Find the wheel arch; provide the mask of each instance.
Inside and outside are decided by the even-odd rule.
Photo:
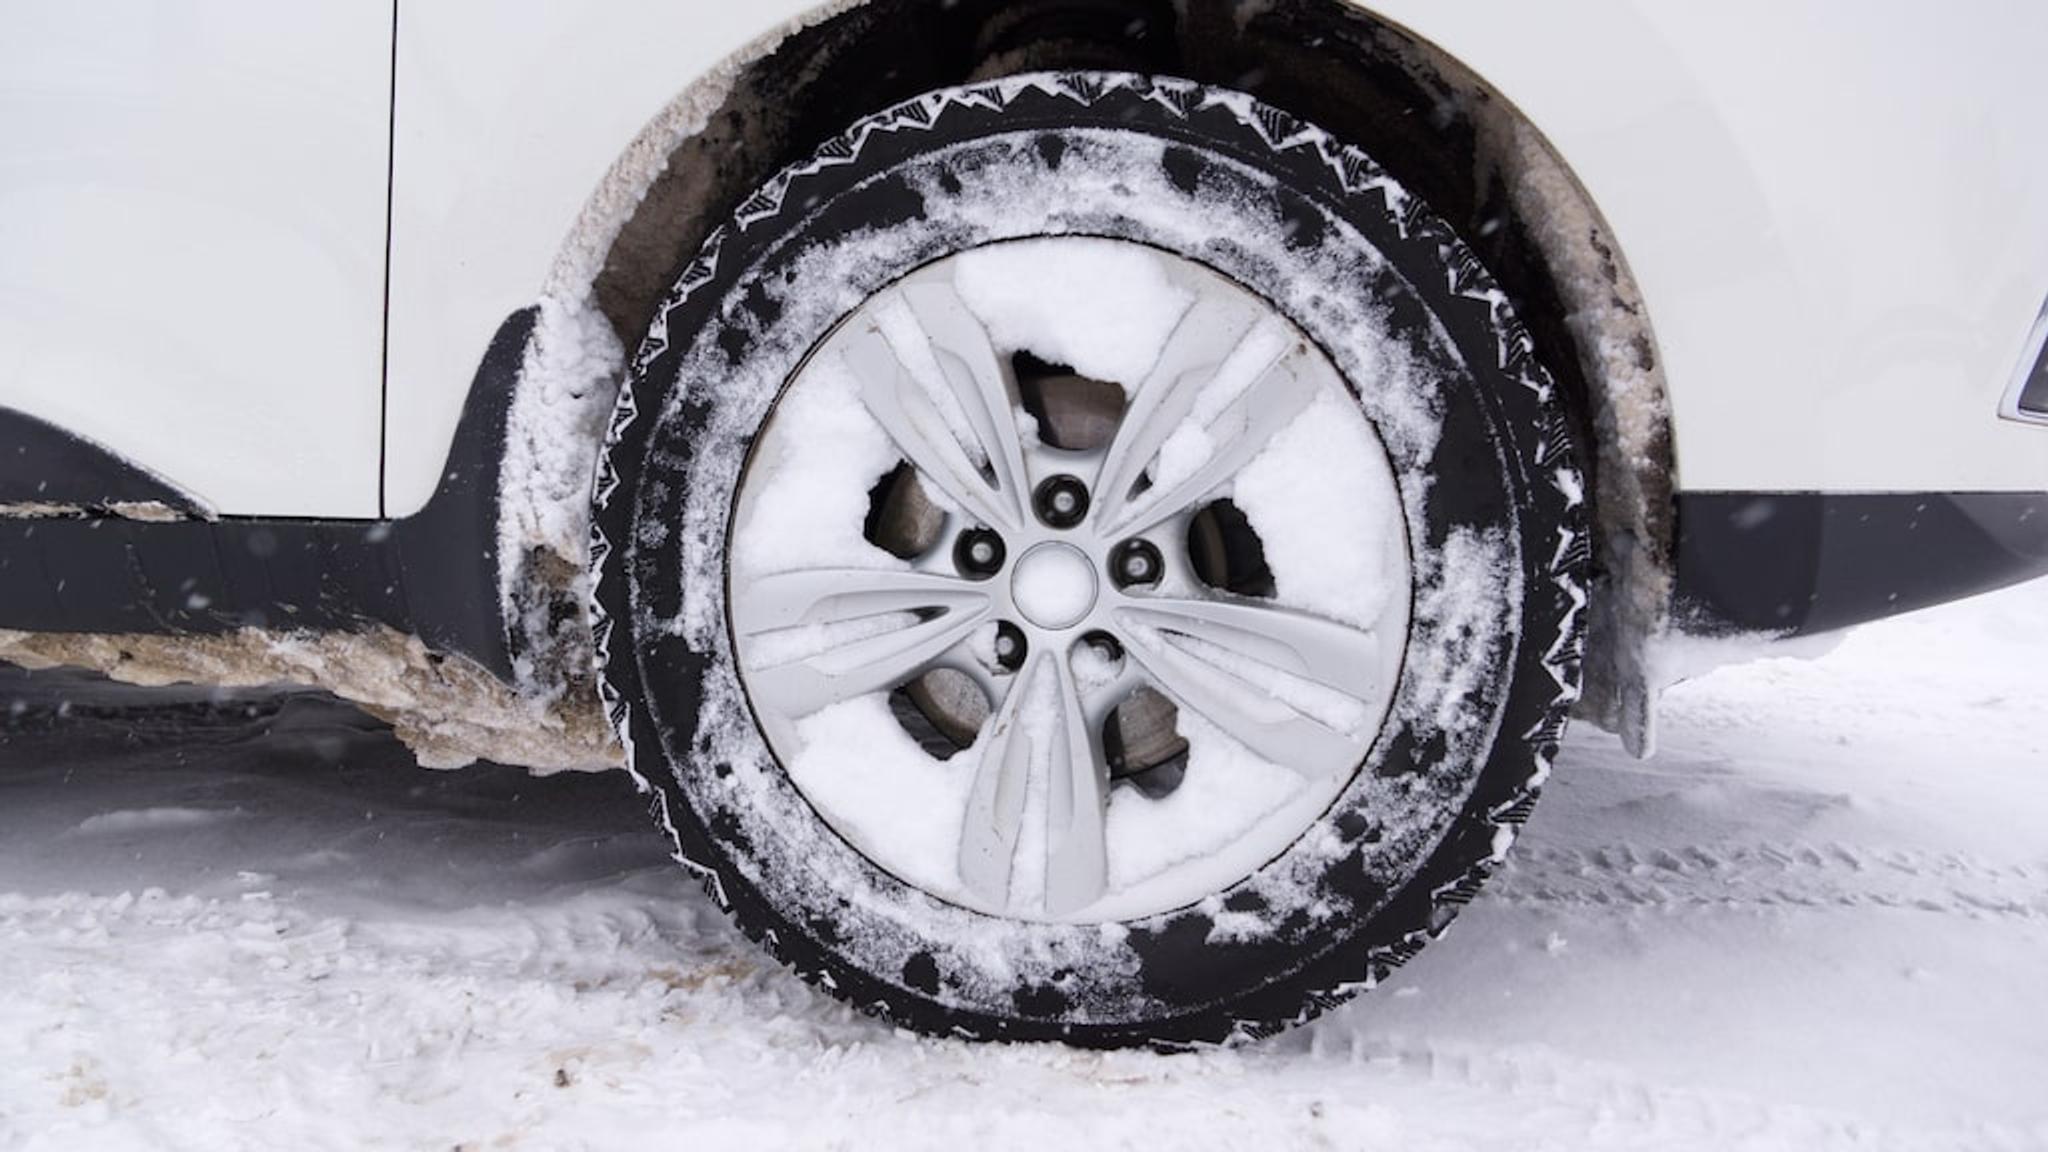
[[[546,296],[597,318],[631,351],[676,276],[714,226],[771,176],[858,117],[918,93],[965,81],[1061,67],[1109,68],[1169,74],[1249,92],[1362,147],[1459,230],[1512,297],[1578,419],[1596,536],[1595,590],[1581,714],[1645,752],[1652,738],[1654,689],[1645,669],[1647,642],[1666,627],[1671,607],[1675,470],[1663,363],[1643,300],[1613,232],[1567,162],[1534,124],[1475,72],[1420,35],[1345,0],[1276,0],[1252,7],[1199,0],[962,0],[942,6],[915,0],[839,0],[756,42],[678,93],[619,158],[584,210],[550,274]],[[507,570],[504,587],[511,596],[533,574]]]

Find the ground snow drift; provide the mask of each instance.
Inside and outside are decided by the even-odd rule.
[[[236,722],[71,719],[58,729],[28,706],[0,743],[0,1149],[881,1147],[1981,1149],[2048,1149],[2048,1105],[2036,1083],[2048,1057],[2048,711],[2048,583],[1863,631],[1821,661],[1726,668],[1671,695],[1660,761],[1635,764],[1606,736],[1578,733],[1511,865],[1441,942],[1377,992],[1313,1026],[1251,1050],[1180,1057],[974,1046],[898,1035],[807,989],[746,944],[674,868],[623,778],[420,773],[390,739],[312,702]]]

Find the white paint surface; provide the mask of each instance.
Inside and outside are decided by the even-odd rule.
[[[1502,91],[1547,135],[1599,204],[1645,294],[1672,388],[1681,487],[1692,490],[1948,491],[2048,489],[2048,434],[1996,419],[1999,401],[2048,286],[2048,153],[2037,141],[2037,46],[2048,39],[2048,7],[1982,4],[1932,10],[1900,0],[1858,5],[1853,16],[1825,0],[1697,5],[1595,0],[1558,7],[1497,0],[1448,6],[1424,0],[1384,0],[1371,6],[1440,44]]]
[[[426,503],[435,485],[475,369],[499,324],[543,293],[558,254],[589,278],[603,255],[563,250],[587,205],[600,215],[631,210],[640,191],[607,190],[620,202],[601,207],[600,185],[646,127],[645,175],[658,174],[674,124],[650,124],[677,95],[743,46],[810,7],[794,0],[746,4],[622,0],[570,5],[537,0],[421,0],[405,3],[400,23],[390,378],[392,442],[387,478],[390,513],[402,515]],[[623,335],[629,351],[641,333]]]
[[[0,405],[29,412],[135,460],[224,513],[374,518],[377,506],[391,8],[358,0],[307,0],[286,5],[245,0],[198,4],[10,4],[0,34]]]
[[[2048,490],[2048,433],[1996,419],[1999,401],[2048,285],[2048,155],[2034,138],[2034,47],[2048,38],[2048,8],[1979,5],[1930,14],[1896,0],[1845,19],[1835,4],[1660,5],[1599,0],[1557,8],[1491,0],[1448,6],[1425,0],[1383,0],[1372,7],[1441,45],[1503,91],[1557,146],[1607,216],[1646,295],[1673,387],[1682,487],[1695,490]],[[442,77],[400,134],[401,188],[394,388],[409,428],[391,472],[400,501],[424,500],[474,365],[496,324],[547,280],[550,247],[640,123],[723,53],[807,10],[795,0],[736,7],[618,0],[585,12],[443,0],[428,6],[401,56],[401,93],[413,68]]]
[[[2004,4],[1928,12],[1895,0],[1844,19],[1834,4],[1655,5],[1595,0],[1558,10],[1497,0],[1457,5],[1381,0],[1375,8],[1440,44],[1496,85],[1552,139],[1601,206],[1646,294],[1674,391],[1682,485],[1688,489],[1985,490],[2048,488],[2048,434],[1994,417],[2048,283],[2048,160],[2033,131],[2035,47],[2048,36],[2048,10]],[[195,8],[38,9],[12,22],[1,49],[0,402],[55,420],[146,464],[229,514],[374,515],[390,14],[376,6],[222,4]],[[539,296],[582,208],[645,123],[729,53],[808,9],[797,0],[740,6],[624,0],[589,6],[425,0],[406,6],[400,30],[390,373],[389,512],[413,512],[432,492],[476,364],[500,321]]]

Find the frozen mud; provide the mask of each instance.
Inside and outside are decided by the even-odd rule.
[[[0,630],[0,664],[32,669],[91,669],[125,685],[157,687],[208,685],[222,690],[257,689],[281,685],[317,685],[387,722],[424,767],[460,769],[484,757],[524,766],[537,773],[608,770],[621,762],[617,746],[601,714],[591,705],[569,706],[513,688],[466,660],[432,654],[420,639],[382,628],[359,633],[273,633],[255,629],[198,637],[29,634]]]

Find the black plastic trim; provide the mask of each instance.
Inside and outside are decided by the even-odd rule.
[[[439,488],[421,512],[401,520],[335,521],[234,518],[161,522],[99,517],[0,519],[0,630],[85,634],[217,634],[246,627],[343,632],[380,624],[418,636],[435,651],[467,657],[507,680],[512,664],[497,585],[498,474],[513,392],[538,311],[528,307],[507,319],[492,341],[467,399]],[[164,500],[135,481],[152,477],[86,443],[58,432],[63,441],[40,440],[32,465],[60,478],[125,477],[121,500]],[[0,438],[16,428],[0,409]],[[12,475],[0,471],[0,494]],[[104,499],[71,501],[96,507]]]
[[[2001,588],[2048,574],[2048,493],[1692,493],[1677,496],[1678,536],[1677,621],[1684,630],[1708,634],[1761,632],[1792,636],[1825,633]]]
[[[2016,406],[2021,413],[2029,416],[2048,419],[2048,342],[2044,342],[2038,351],[2030,372],[2021,385]]]
[[[390,400],[389,394],[392,262],[395,227],[395,171],[399,22],[399,0],[392,0],[390,49],[388,71],[386,143],[387,147],[386,226],[383,255],[381,306],[379,441],[377,484],[379,518],[388,516],[389,440]]]
[[[0,406],[0,506],[34,505],[78,509],[82,513],[123,504],[157,504],[174,514],[197,518],[205,514],[194,499],[169,483],[100,446],[26,413]]]

